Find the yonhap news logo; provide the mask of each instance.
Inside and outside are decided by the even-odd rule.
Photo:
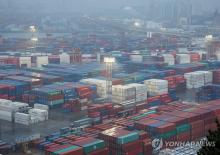
[[[157,139],[153,139],[152,143],[152,147],[154,151],[155,152],[156,152],[160,151],[163,147],[164,146],[165,148],[176,147],[184,147],[189,146],[196,147],[194,146],[199,147],[207,146],[210,147],[215,147],[215,142],[211,142],[206,140],[207,139],[202,139],[198,141],[191,141],[193,142],[189,141],[184,142],[178,141],[164,141],[161,139],[155,138]]]
[[[163,140],[161,139],[157,139],[157,138],[152,141],[152,146],[153,150],[158,151],[163,147]]]

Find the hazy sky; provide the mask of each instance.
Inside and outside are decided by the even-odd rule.
[[[160,3],[173,2],[173,3],[177,1],[192,2],[194,12],[202,12],[207,11],[211,12],[217,8],[220,8],[220,0],[0,0],[0,10],[6,10],[9,6],[15,10],[26,10],[33,11],[37,10],[56,11],[75,11],[80,12],[78,11],[85,12],[89,10],[90,11],[105,10],[119,10],[124,7],[127,6],[146,7],[151,3]]]

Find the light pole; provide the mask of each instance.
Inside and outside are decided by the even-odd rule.
[[[35,33],[37,30],[35,26],[30,26],[29,28],[32,33]]]
[[[213,36],[211,35],[206,35],[205,38],[206,47],[207,51],[207,58],[210,59],[213,55],[214,51],[212,43],[213,41]]]
[[[33,46],[33,50],[35,53],[36,50],[38,39],[37,37],[32,37],[31,40]],[[41,52],[41,54],[42,54],[42,53]]]
[[[29,26],[29,29],[31,33],[31,42],[33,46],[33,51],[35,52],[36,51],[36,47],[38,40],[37,36],[36,35],[37,30],[36,26],[32,25],[33,26]]]
[[[106,75],[107,73],[106,78],[106,84],[107,92],[106,90],[107,97],[107,101],[110,102],[111,102],[112,90],[112,67],[114,62],[115,64],[115,58],[113,57],[104,57],[104,61],[106,68]]]

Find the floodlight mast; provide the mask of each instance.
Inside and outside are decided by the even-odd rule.
[[[115,58],[113,57],[104,57],[104,61],[106,68],[106,89],[107,89],[106,93],[107,97],[106,95],[106,101],[108,102],[112,102],[112,67],[115,62]]]
[[[30,31],[32,36],[31,37],[31,38],[32,50],[33,48],[32,52],[35,52],[36,50],[38,39],[37,35],[36,34],[37,30],[36,26],[32,25],[30,26],[29,27],[29,31]]]

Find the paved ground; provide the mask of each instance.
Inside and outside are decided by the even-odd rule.
[[[30,125],[32,126],[27,126],[18,124],[10,123],[12,122],[2,121],[0,123],[1,139],[9,143],[14,142],[16,138],[35,134],[39,134],[43,136],[47,135],[50,133],[57,132],[60,128],[71,125],[70,124],[70,123],[87,115],[86,114],[85,112],[78,113],[80,114],[68,113],[63,113],[61,109],[57,109],[55,110],[51,110],[50,113],[49,120],[47,121],[36,124]]]

